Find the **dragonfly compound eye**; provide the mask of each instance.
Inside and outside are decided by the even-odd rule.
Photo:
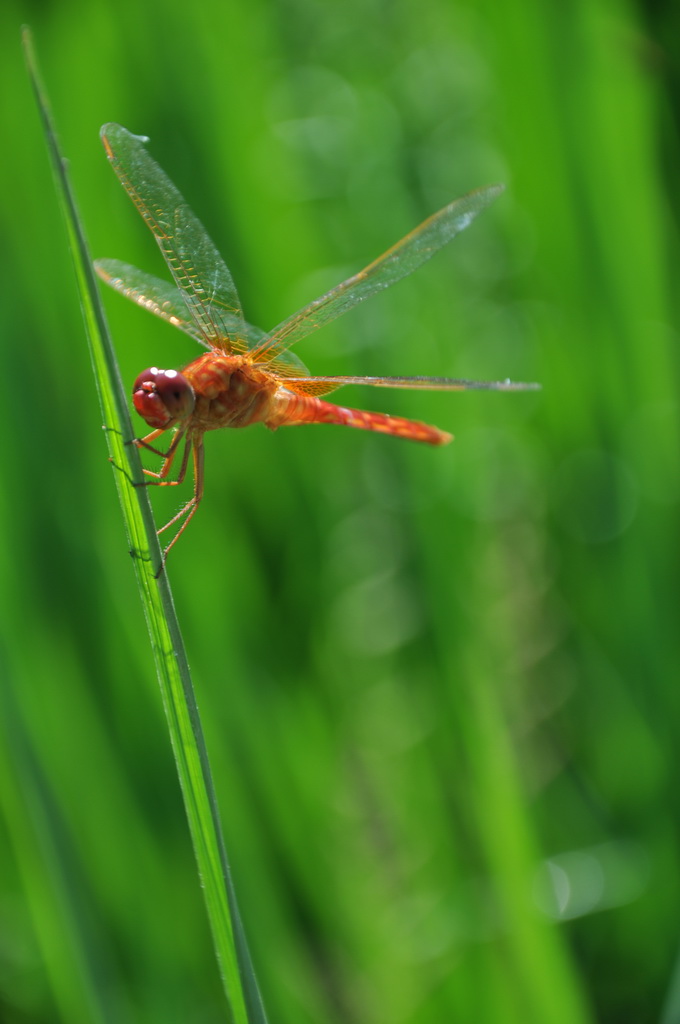
[[[193,388],[182,374],[174,370],[164,370],[153,367],[142,372],[136,379],[133,386],[133,401],[135,408],[149,426],[156,428],[165,428],[190,416],[193,411],[195,400]]]

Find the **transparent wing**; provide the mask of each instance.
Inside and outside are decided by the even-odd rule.
[[[174,285],[124,262],[114,259],[99,259],[94,262],[96,273],[104,282],[127,298],[151,312],[155,315],[184,331],[207,348],[212,347],[190,314],[182,291]],[[241,335],[243,340],[248,344],[257,345],[265,336],[264,332],[244,321],[242,317],[232,317],[229,336]],[[228,316],[225,312],[223,319],[228,321]]]
[[[132,134],[117,124],[107,124],[102,128],[101,135],[108,158],[121,182],[154,235],[187,307],[189,313],[205,344],[228,352],[245,350],[248,346],[246,337],[234,329],[242,320],[242,312],[237,292],[230,272],[207,233],[172,182],[147,152],[143,138]]]
[[[160,318],[184,331],[207,348],[211,347],[189,313],[183,294],[175,285],[146,273],[124,262],[113,259],[99,259],[94,262],[95,269],[99,277],[112,288]]]
[[[417,269],[472,222],[475,217],[503,191],[504,185],[494,185],[471,193],[454,201],[425,221],[360,272],[337,286],[284,321],[271,331],[268,338],[257,351],[256,359],[261,360],[269,353],[273,357],[317,329],[335,319],[377,292],[392,285]]]
[[[189,313],[183,292],[174,285],[124,262],[114,259],[99,259],[94,262],[96,272],[105,283],[132,301],[165,321],[182,330],[208,349],[213,347],[206,339]],[[233,325],[229,329],[231,338],[242,347],[256,347],[266,336],[264,331],[246,322],[242,317],[233,317]],[[293,353],[283,352],[279,358],[270,362],[267,367],[285,377],[291,376],[308,375],[308,371],[302,362]],[[223,317],[225,323],[231,324],[226,313]]]
[[[296,393],[318,396],[327,394],[345,385],[354,384],[389,388],[448,391],[479,390],[510,391],[539,390],[541,385],[535,383],[514,382],[508,379],[501,381],[476,381],[439,377],[425,377],[421,376],[411,377],[393,376],[383,377],[361,376],[331,376],[315,377],[308,376],[300,378],[292,377],[286,380],[284,386],[288,389]]]

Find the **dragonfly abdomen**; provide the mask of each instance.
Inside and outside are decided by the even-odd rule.
[[[268,426],[274,428],[284,425],[294,425],[306,423],[324,423],[342,425],[376,432],[437,446],[445,444],[452,440],[452,435],[433,426],[417,421],[391,415],[339,406],[311,396],[294,394],[281,389],[275,397],[277,402],[277,415],[266,420]]]

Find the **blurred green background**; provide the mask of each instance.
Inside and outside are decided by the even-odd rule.
[[[423,419],[457,434],[452,447],[436,450],[334,427],[209,435],[206,502],[171,556],[169,570],[204,719],[241,908],[272,1023],[678,1021],[680,1017],[680,874],[678,604],[678,236],[680,12],[670,3],[431,0],[391,2],[86,0],[37,4],[7,0],[0,9],[2,321],[4,443],[0,513],[0,1020],[10,1022],[222,1022],[226,1015],[101,426],[70,259],[19,43],[20,24],[30,22],[93,253],[165,273],[158,250],[105,161],[97,130],[109,119],[152,138],[151,152],[179,186],[231,265],[249,321],[268,328],[374,257],[448,200],[475,187],[504,180],[509,190],[474,226],[417,274],[298,346],[312,373],[396,373],[541,380],[539,395],[343,392],[343,402]],[[126,382],[147,365],[180,366],[198,354],[190,340],[112,293],[104,297]],[[160,522],[178,505],[173,492],[151,495]]]

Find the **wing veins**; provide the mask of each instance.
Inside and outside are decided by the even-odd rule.
[[[233,326],[243,319],[237,292],[230,273],[214,244],[177,189],[157,163],[149,156],[141,139],[115,124],[108,124],[102,130],[102,137],[109,159],[119,179],[155,238],[192,318],[209,346],[229,351],[244,351],[248,347]],[[168,213],[160,196],[172,203],[172,212]]]
[[[503,191],[503,185],[494,185],[470,193],[454,201],[431,216],[360,271],[310,303],[275,327],[263,344],[260,357],[267,353],[278,354],[319,328],[332,321],[372,295],[394,284],[417,269],[460,232],[465,229],[480,212]]]
[[[346,376],[312,376],[300,378],[290,377],[283,382],[283,386],[295,392],[316,395],[328,394],[332,391],[347,385],[363,385],[377,387],[418,390],[456,391],[475,390],[514,391],[538,390],[541,386],[535,383],[514,382],[509,379],[502,381],[481,381],[453,378],[417,376],[410,377],[404,376]]]

